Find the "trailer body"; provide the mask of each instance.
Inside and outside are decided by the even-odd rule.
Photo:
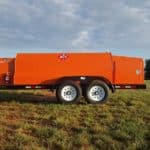
[[[5,86],[11,87],[11,88],[19,86],[34,86],[39,85],[44,86],[54,85],[60,80],[64,78],[75,78],[79,80],[85,80],[89,78],[98,78],[117,88],[125,86],[129,88],[129,86],[136,88],[136,87],[143,88],[145,87],[144,82],[144,66],[143,59],[131,57],[115,56],[110,53],[63,53],[65,54],[57,53],[20,53],[14,58],[0,58],[0,85],[4,87]]]

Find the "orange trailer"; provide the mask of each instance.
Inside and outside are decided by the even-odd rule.
[[[5,89],[55,89],[57,98],[62,102],[70,103],[71,102],[76,102],[80,100],[81,96],[85,96],[88,102],[93,103],[99,103],[103,102],[108,98],[109,90],[114,91],[117,89],[145,89],[146,87],[144,84],[144,66],[143,59],[139,58],[118,56],[114,56],[110,53],[53,53],[20,53],[14,58],[0,58],[0,89]]]

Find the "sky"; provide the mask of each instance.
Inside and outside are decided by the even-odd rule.
[[[102,52],[109,51],[116,55],[137,56],[137,57],[150,58],[150,0],[0,0],[0,57],[14,57],[16,53],[21,52],[88,52]]]

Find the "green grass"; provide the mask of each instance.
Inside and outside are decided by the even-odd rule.
[[[111,150],[111,149],[118,150],[118,149],[131,150],[137,149],[146,150],[150,149],[150,101],[150,81],[146,81],[148,88],[147,90],[126,90],[118,91],[110,97],[107,103],[102,105],[91,105],[82,100],[80,104],[67,105],[61,104],[57,104],[55,97],[51,95],[48,91],[20,91],[16,92],[8,91],[1,91],[0,94],[0,149],[15,150],[28,150],[32,149],[35,150],[54,149],[58,150],[65,149],[77,150],[81,149],[90,150],[94,149]]]

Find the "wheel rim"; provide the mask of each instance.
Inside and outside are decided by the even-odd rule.
[[[64,86],[61,91],[61,95],[64,100],[67,101],[73,101],[77,96],[77,91],[75,87],[70,85],[66,85],[68,86]]]
[[[97,86],[92,86],[89,91],[88,95],[91,100],[95,101],[99,102],[97,101],[102,101],[105,97],[106,94],[104,88],[102,86],[96,85]]]

